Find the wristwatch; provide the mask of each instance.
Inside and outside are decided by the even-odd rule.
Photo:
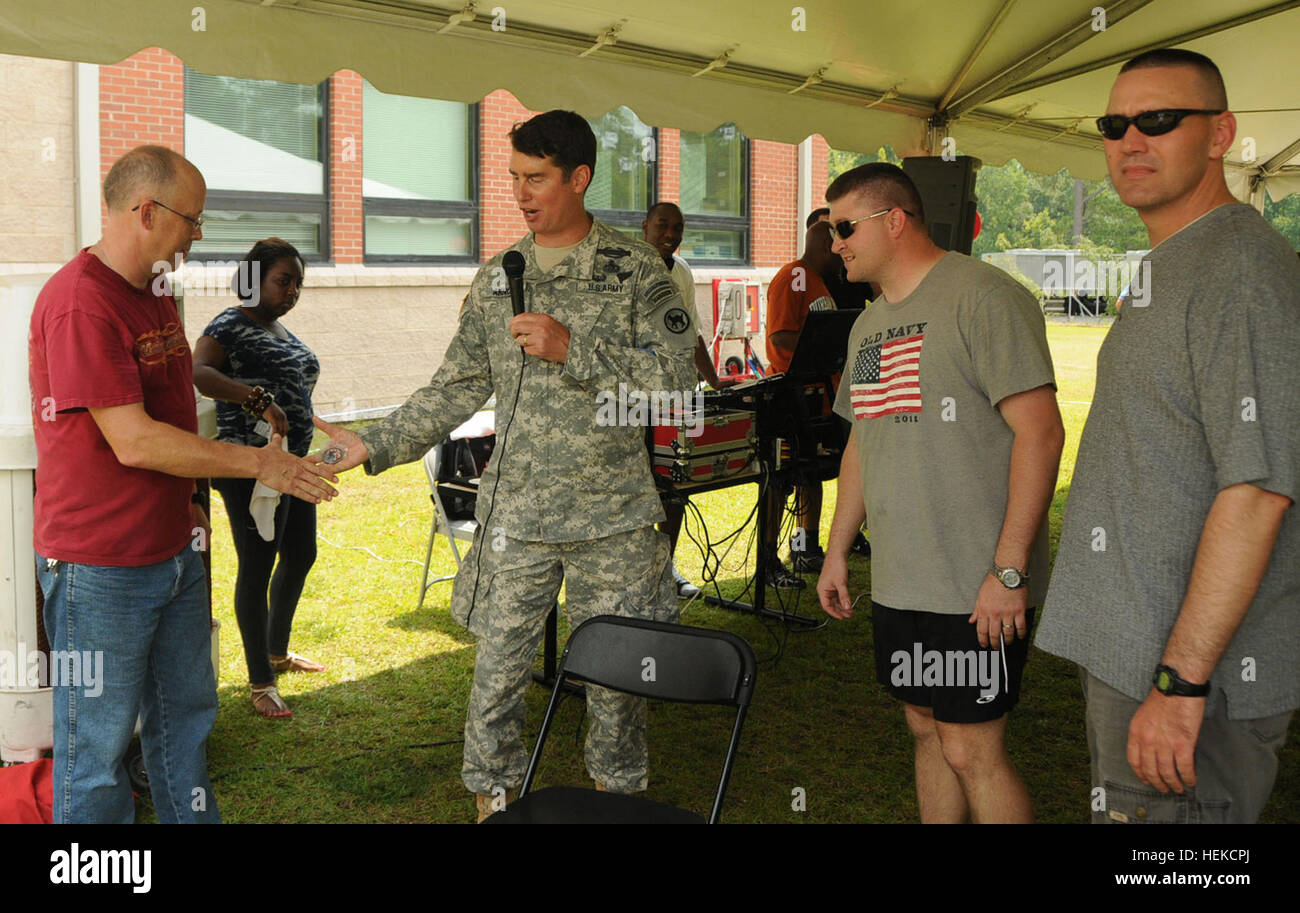
[[[1001,568],[994,562],[991,572],[1007,589],[1017,589],[1027,586],[1030,577],[1026,572],[1013,567]]]
[[[1167,696],[1178,696],[1201,697],[1207,696],[1211,688],[1208,681],[1202,684],[1193,684],[1181,678],[1175,668],[1162,664],[1158,664],[1153,679],[1153,684],[1158,691]]]

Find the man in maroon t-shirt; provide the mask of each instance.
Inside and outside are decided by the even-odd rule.
[[[101,241],[80,253],[45,284],[32,313],[29,340],[29,374],[37,455],[34,540],[38,576],[45,599],[44,620],[52,650],[77,660],[50,664],[54,699],[54,822],[131,822],[135,811],[123,761],[139,714],[146,767],[159,821],[220,821],[206,770],[205,743],[216,713],[206,586],[190,506],[195,477],[255,477],[272,488],[316,502],[333,496],[330,472],[282,451],[278,435],[263,449],[205,440],[197,436],[190,349],[162,272],[199,240],[206,189],[200,173],[180,155],[163,147],[143,146],[126,153],[110,170],[103,187],[109,215]]]

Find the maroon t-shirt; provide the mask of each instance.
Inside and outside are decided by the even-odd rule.
[[[153,281],[147,290],[138,290],[84,249],[46,283],[35,303],[29,334],[29,374],[37,455],[34,546],[42,556],[76,563],[116,566],[141,566],[165,560],[180,551],[190,541],[193,480],[121,465],[87,409],[142,402],[149,417],[189,432],[197,432],[191,353],[171,294],[156,294]]]

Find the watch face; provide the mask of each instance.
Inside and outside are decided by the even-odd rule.
[[[1168,693],[1172,685],[1172,679],[1167,671],[1162,670],[1157,673],[1155,684],[1156,688],[1163,693]]]
[[[1004,585],[1009,588],[1016,588],[1020,586],[1021,582],[1021,574],[1015,569],[1004,569],[1001,579]]]

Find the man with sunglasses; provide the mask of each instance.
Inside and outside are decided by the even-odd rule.
[[[332,473],[282,451],[278,434],[262,449],[206,440],[198,437],[190,350],[172,298],[154,271],[177,261],[201,235],[205,187],[201,174],[179,154],[163,147],[142,145],[114,163],[103,184],[108,217],[101,240],[81,252],[45,284],[32,311],[29,341],[29,373],[37,454],[34,537],[37,574],[44,597],[43,619],[51,648],[97,670],[96,680],[54,680],[53,820],[57,823],[131,823],[135,811],[124,761],[138,714],[145,764],[159,822],[217,823],[219,818],[206,768],[205,743],[218,709],[210,653],[210,614],[199,532],[206,521],[190,509],[195,477],[244,476],[315,503],[333,496]]]
[[[874,299],[875,295],[870,283],[856,283],[848,281],[842,262],[836,258],[837,267],[832,276],[825,282],[837,309],[857,309],[864,308]],[[807,217],[805,227],[810,228],[815,224],[821,223],[827,231],[832,231],[829,221],[830,209],[824,206],[816,209]]]
[[[1017,703],[1034,613],[1045,591],[1048,551],[1046,520],[1064,439],[1043,317],[1035,298],[1002,271],[957,252],[945,252],[930,240],[919,194],[909,177],[893,164],[874,162],[841,174],[826,192],[836,237],[833,249],[844,260],[849,280],[878,282],[882,294],[855,322],[834,410],[853,425],[841,462],[837,503],[818,592],[824,611],[840,620],[854,615],[847,579],[847,553],[864,516],[872,533],[872,609],[877,680],[900,701],[915,742],[916,790],[922,822],[1030,822],[1030,798],[1004,748],[1007,715]]]
[[[1162,49],[1140,55],[1123,65],[1100,121],[1110,178],[1123,202],[1136,209],[1149,231],[1152,249],[1099,353],[1096,392],[1080,446],[1038,647],[1079,663],[1086,698],[1094,822],[1255,822],[1271,792],[1292,711],[1300,704],[1300,519],[1291,507],[1300,486],[1300,268],[1287,242],[1252,208],[1237,202],[1227,188],[1223,167],[1237,131],[1221,75],[1209,58],[1186,50]]]

